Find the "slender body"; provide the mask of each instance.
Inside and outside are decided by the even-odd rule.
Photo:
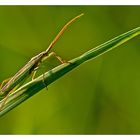
[[[75,21],[83,15],[84,14],[81,14],[77,16],[71,20],[66,24],[65,25],[60,31],[54,39],[50,44],[48,48],[44,51],[34,57],[23,67],[9,80],[6,84],[1,87],[0,92],[0,97],[4,98],[5,96],[9,95],[11,91],[22,84],[24,80],[26,80],[35,70],[36,72],[36,69],[39,65],[43,59],[44,58],[49,56],[49,53],[52,47],[59,38],[69,25]]]

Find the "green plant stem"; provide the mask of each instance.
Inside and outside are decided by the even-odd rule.
[[[103,54],[107,52],[112,49],[117,47],[131,39],[140,34],[140,27],[137,28],[132,30],[117,37],[105,43],[94,48],[90,50],[78,57],[69,61],[71,63],[68,63],[62,64],[49,71],[42,75],[30,82],[24,85],[11,94],[9,97],[0,113],[0,116],[2,116],[14,108],[21,103],[26,100],[30,97],[37,93],[45,87],[47,86],[67,73],[81,64],[87,61]],[[2,102],[4,100],[1,100],[1,104]]]

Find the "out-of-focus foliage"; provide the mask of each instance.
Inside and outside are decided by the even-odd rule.
[[[120,47],[102,56],[83,65],[71,72],[48,87],[48,90],[45,89],[6,115],[0,118],[0,133],[3,134],[140,134],[140,110],[139,112],[140,105],[140,85],[140,68],[139,64],[140,54],[140,42],[138,37]],[[140,20],[136,15],[140,14],[140,7],[108,6],[26,6],[7,7],[1,6],[0,8],[0,58],[1,62],[0,73],[1,71],[0,78],[1,81],[11,76],[27,62],[33,56],[46,49],[48,45],[57,33],[66,22],[75,16],[81,13],[85,13],[85,16],[70,27],[52,49],[58,54],[66,60],[73,58],[90,49],[94,46],[98,45],[122,33],[139,26]],[[51,68],[55,63],[50,64]]]

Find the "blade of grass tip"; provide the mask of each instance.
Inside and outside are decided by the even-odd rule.
[[[83,61],[88,61],[86,60],[91,59],[101,55],[121,45],[131,39],[140,34],[140,27],[138,27],[125,33],[119,36],[115,37],[115,38],[104,43],[90,50],[82,55],[81,58]]]
[[[2,116],[14,108],[18,105],[44,88],[45,86],[44,82],[48,85],[55,81],[56,80],[61,77],[65,74],[78,66],[84,62],[85,62],[90,59],[96,58],[96,57],[101,55],[117,47],[131,39],[140,34],[140,27],[137,28],[118,36],[117,37],[98,46],[90,50],[78,57],[69,61],[71,63],[62,64],[49,71],[42,75],[30,82],[24,85],[11,94],[8,99],[5,105],[1,111],[0,114],[0,116]]]

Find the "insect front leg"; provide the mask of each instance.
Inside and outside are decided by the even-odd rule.
[[[52,52],[48,55],[50,56],[54,56],[59,62],[63,64],[64,63],[69,63],[69,62],[63,59],[58,55],[54,52]]]

